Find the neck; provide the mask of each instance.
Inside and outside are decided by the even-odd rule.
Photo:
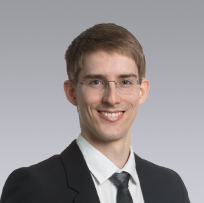
[[[119,168],[122,169],[126,163],[129,157],[130,151],[130,147],[131,133],[130,131],[130,135],[122,138],[122,139],[111,141],[105,141],[100,139],[95,136],[93,137],[95,138],[86,135],[86,133],[83,133],[82,136],[95,148],[99,151],[105,156],[113,163]]]

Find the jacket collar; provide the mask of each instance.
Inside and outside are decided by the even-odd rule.
[[[100,201],[93,181],[90,172],[83,156],[75,140],[61,153],[60,156],[66,172],[67,178],[67,183],[68,187],[78,192],[77,196],[74,198],[75,203],[88,203],[92,202],[96,203],[100,203]],[[149,167],[149,162],[140,158],[140,157],[135,154],[136,168],[140,182],[141,187],[145,203],[161,203],[156,195],[158,192],[158,184],[155,188],[156,178],[153,171],[151,167]]]
[[[96,203],[100,203],[95,186],[93,181],[89,170],[82,154],[76,142],[76,140],[74,140],[61,154],[60,156],[66,172],[67,177],[67,181],[68,187],[69,187],[78,192],[78,194],[75,198],[74,201],[77,203],[83,202],[84,203],[88,203],[92,202]]]

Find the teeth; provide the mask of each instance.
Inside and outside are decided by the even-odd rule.
[[[106,116],[111,117],[116,117],[122,114],[122,112],[114,113],[100,112],[101,113]]]

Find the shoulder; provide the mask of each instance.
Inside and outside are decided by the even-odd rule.
[[[136,165],[138,170],[141,170],[142,168],[142,172],[148,174],[148,176],[152,177],[153,179],[157,178],[158,179],[177,179],[175,180],[181,179],[179,175],[173,170],[162,166],[160,166],[151,162],[141,158],[135,154]]]
[[[56,191],[62,189],[66,186],[66,175],[59,155],[55,155],[46,160],[34,165],[27,167],[20,168],[12,172],[8,178],[4,186],[0,203],[9,202],[7,203],[14,202],[37,202],[39,197],[39,202],[43,202],[43,198],[47,203],[47,197],[52,198]]]
[[[46,185],[47,182],[51,183],[57,181],[57,179],[62,178],[65,174],[61,160],[59,155],[55,155],[43,161],[36,164],[32,165],[28,167],[23,167],[16,170],[12,172],[8,178],[8,180],[14,180],[19,178],[21,181],[25,181],[31,180],[34,182],[39,181]]]
[[[153,188],[154,186],[154,190],[159,189],[160,191],[161,192],[167,196],[168,193],[170,199],[170,196],[174,196],[176,199],[180,199],[184,200],[180,202],[190,202],[188,197],[188,193],[182,179],[181,178],[174,170],[161,166],[155,164],[146,160],[141,158],[135,154],[136,166],[136,167],[141,184],[142,184],[145,188],[147,184]]]

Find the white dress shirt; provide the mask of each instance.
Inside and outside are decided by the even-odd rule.
[[[144,203],[143,197],[142,193],[138,176],[135,168],[135,166],[136,168],[134,155],[132,147],[130,147],[130,155],[128,160],[124,167],[120,169],[115,165],[105,156],[90,144],[83,138],[81,134],[80,134],[76,141],[83,155],[89,169],[99,197],[100,201],[100,203],[116,203],[117,188],[109,179],[115,172],[119,173],[123,171],[127,172],[130,174],[129,185],[129,190],[131,194],[133,201],[133,203]]]

